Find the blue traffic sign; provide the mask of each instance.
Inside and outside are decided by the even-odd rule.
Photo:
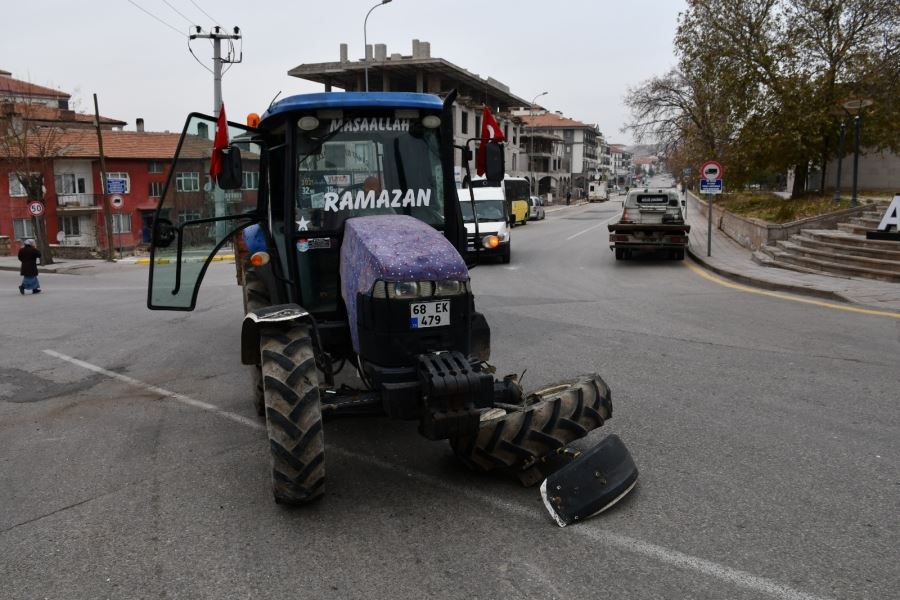
[[[122,194],[126,193],[127,181],[124,179],[107,179],[107,194]]]
[[[702,179],[700,181],[700,192],[707,194],[721,194],[723,191],[723,179],[710,180]]]

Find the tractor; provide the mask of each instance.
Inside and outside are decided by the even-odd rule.
[[[323,496],[326,466],[323,416],[377,414],[418,421],[419,432],[429,440],[446,440],[464,464],[478,471],[504,470],[516,474],[525,485],[539,483],[561,456],[578,456],[566,446],[604,423],[612,414],[610,389],[596,373],[526,393],[515,374],[496,379],[490,363],[490,330],[484,315],[477,311],[466,260],[467,247],[493,248],[499,240],[465,229],[454,177],[454,151],[459,149],[467,171],[476,139],[454,147],[453,92],[443,98],[430,94],[390,92],[328,92],[291,96],[272,104],[261,117],[249,116],[247,126],[229,122],[227,148],[211,144],[225,121],[194,112],[188,117],[153,225],[147,307],[153,310],[193,310],[206,269],[233,247],[244,304],[240,358],[250,371],[255,409],[265,419],[270,445],[274,501],[285,505],[303,504]],[[599,454],[609,473],[593,477],[596,492],[582,511],[604,508],[632,488],[638,473],[618,438],[610,435],[614,449]],[[484,142],[486,178],[499,183],[504,176],[503,152],[499,144]],[[563,484],[544,497],[560,511],[566,501]],[[216,177],[203,177],[215,152],[221,168]]]

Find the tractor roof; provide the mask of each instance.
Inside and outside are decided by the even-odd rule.
[[[435,95],[409,92],[324,92],[291,96],[275,103],[262,115],[261,121],[265,121],[270,118],[283,113],[301,110],[312,110],[324,108],[400,108],[440,110],[443,105],[441,99]]]

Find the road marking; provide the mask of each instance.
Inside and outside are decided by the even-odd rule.
[[[554,532],[573,533],[605,545],[653,559],[673,567],[703,574],[737,586],[784,600],[824,600],[828,599],[800,591],[770,579],[628,536],[593,528],[584,523],[564,530],[553,527]],[[469,499],[484,503],[506,512],[533,520],[548,520],[546,513],[537,509],[501,499],[473,489],[453,484],[432,475],[368,455],[329,445],[328,451],[389,471],[401,474],[437,488],[459,494]],[[266,430],[264,424],[191,397],[164,389],[46,348],[43,352],[50,356],[195,408],[207,411],[258,431]]]
[[[576,233],[566,238],[567,241],[575,238],[583,234],[602,226],[606,225],[610,222],[615,219],[619,216],[618,212],[611,217],[601,222],[586,229]]]
[[[874,316],[879,316],[900,319],[900,313],[862,308],[824,301],[801,297],[779,292],[758,289],[731,282],[711,274],[698,266],[685,262],[684,265],[695,273],[708,280],[722,286],[740,291],[766,296],[843,311]]]
[[[264,430],[265,426],[253,420],[238,414],[224,410],[214,405],[174,392],[141,381],[109,370],[64,354],[45,348],[44,353],[48,355],[70,363],[83,368],[123,382],[128,384],[193,407],[208,411],[243,425],[259,430]]]

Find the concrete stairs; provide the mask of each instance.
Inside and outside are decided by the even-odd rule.
[[[822,274],[846,278],[859,277],[889,282],[900,283],[900,242],[865,239],[865,231],[876,229],[884,209],[865,212],[838,225],[836,230],[806,229],[786,240],[760,249],[753,254],[753,260],[764,266],[777,267],[807,273]]]

